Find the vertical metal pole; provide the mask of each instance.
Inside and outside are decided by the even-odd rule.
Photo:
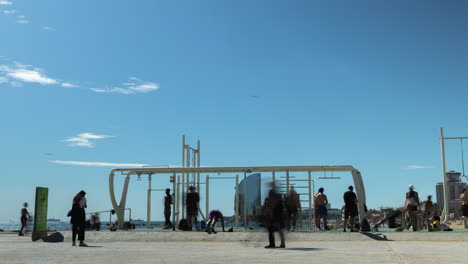
[[[275,172],[272,172],[272,180],[274,184],[275,182]]]
[[[200,167],[200,140],[198,140],[197,143],[197,152],[196,167]],[[199,193],[200,191],[200,173],[197,173],[197,189]]]
[[[290,185],[289,171],[286,171],[286,192],[288,193],[290,188],[289,184]]]
[[[182,213],[181,216],[183,220],[185,217],[185,173],[182,173],[182,180],[181,202],[182,200],[181,206],[182,204],[181,209]],[[182,167],[186,167],[185,160],[186,162],[186,152],[185,135],[183,135],[182,138]]]
[[[309,186],[308,190],[309,194],[309,212],[309,229],[313,228],[312,227],[312,195],[315,195],[312,192],[312,180],[311,173],[309,170],[308,175],[308,180]]]
[[[244,172],[244,183],[243,187],[244,191],[243,198],[244,216],[244,229],[247,230],[247,198],[247,179],[246,181],[247,176],[247,172]]]
[[[177,193],[176,191],[177,197],[176,201],[177,213],[177,224],[180,220],[181,214],[180,203],[181,205],[180,200],[182,199],[181,196],[181,177],[179,174],[177,177]]]
[[[206,207],[205,209],[206,213],[206,217],[208,220],[208,216],[210,209],[210,203],[209,205],[210,199],[210,176],[208,175],[206,175]]]
[[[235,196],[236,210],[235,215],[236,229],[240,228],[239,227],[239,210],[240,212],[239,203],[239,175],[236,175],[236,182],[235,189],[236,193]]]
[[[151,216],[151,184],[152,178],[151,174],[149,175],[148,176],[148,182],[147,199],[147,221],[146,226],[148,230],[150,228]]]
[[[182,185],[181,187],[182,191],[181,195],[182,207],[181,209],[182,213],[181,215],[182,219],[185,219],[185,205],[186,201],[185,197],[186,199],[185,184],[185,177],[186,176],[182,175]]]
[[[442,163],[443,183],[444,202],[443,213],[442,211],[443,220],[444,222],[448,221],[449,210],[448,191],[448,186],[446,174],[445,150],[445,148],[443,131],[443,127],[440,127],[440,133],[441,147]]]
[[[173,173],[173,192],[172,196],[173,200],[172,203],[173,201],[172,219],[173,223],[173,231],[175,231],[176,221],[176,200],[179,200],[175,197],[177,197],[177,190],[176,175],[177,174]]]

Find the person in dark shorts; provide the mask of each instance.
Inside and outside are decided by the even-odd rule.
[[[296,227],[298,210],[301,208],[300,198],[298,193],[295,190],[293,186],[285,196],[285,200],[287,215],[287,230],[290,231],[294,231]],[[292,224],[292,228],[291,230],[291,226]]]
[[[269,193],[264,202],[263,209],[263,214],[265,223],[265,227],[268,229],[269,235],[269,244],[264,248],[276,248],[275,243],[274,232],[279,232],[280,237],[281,241],[280,248],[285,248],[285,240],[284,229],[285,225],[284,220],[284,202],[282,197],[280,193],[276,192],[276,190],[273,183],[271,183],[272,188]]]
[[[464,188],[462,191],[462,193],[460,196],[461,205],[463,218],[464,218],[464,228],[467,229],[468,229],[468,189]]]
[[[79,247],[87,247],[88,245],[84,243],[85,237],[85,231],[86,217],[85,208],[87,208],[87,201],[85,197],[86,192],[82,190],[73,198],[73,202],[71,215],[72,233],[72,246],[76,246],[76,241],[77,235],[80,242]]]
[[[410,220],[409,223],[412,227],[413,231],[417,231],[418,229],[418,214],[420,207],[420,203],[418,195],[418,193],[414,191],[414,187],[412,184],[408,186],[409,190],[410,191],[406,193],[406,199],[405,204],[406,210]]]
[[[323,219],[324,227],[325,230],[329,230],[328,226],[327,225],[327,209],[326,205],[328,204],[328,200],[326,195],[322,192],[324,192],[324,188],[319,188],[318,192],[314,195],[315,218],[316,228],[320,230],[322,230],[320,226],[320,219]]]
[[[356,194],[353,191],[353,186],[348,186],[348,191],[344,193],[343,197],[345,205],[345,213],[343,227],[343,232],[346,232],[346,228],[349,218],[349,223],[351,227],[351,232],[355,231],[354,228],[354,219],[358,214],[358,209],[357,202],[358,202]]]
[[[434,208],[434,205],[432,201],[432,196],[431,195],[427,196],[427,198],[428,199],[423,202],[424,206],[424,211],[423,218],[424,216],[424,221],[429,232],[433,231],[432,230],[432,225],[431,220],[432,212]]]
[[[30,215],[27,209],[28,205],[29,204],[25,202],[23,205],[24,206],[21,211],[21,219],[20,217],[21,223],[21,229],[18,235],[20,236],[24,236],[23,231],[23,229],[27,229],[27,221],[29,220],[30,216]],[[26,230],[25,231],[26,233]]]
[[[206,224],[205,231],[209,234],[213,233],[215,234],[217,233],[214,228],[219,219],[221,222],[223,232],[225,232],[224,219],[224,217],[220,210],[213,210],[209,212],[208,219]]]
[[[164,229],[168,229],[173,227],[173,226],[170,220],[171,212],[172,197],[171,193],[170,195],[170,190],[168,187],[165,191],[164,205],[164,209],[165,225]]]
[[[187,193],[186,198],[186,203],[187,219],[189,226],[189,230],[192,230],[192,221],[195,222],[195,226],[198,232],[201,229],[199,228],[197,219],[199,207],[199,203],[200,199],[199,195],[196,191],[196,189],[194,186],[190,186],[189,189],[189,193]]]

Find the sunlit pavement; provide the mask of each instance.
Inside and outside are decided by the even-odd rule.
[[[145,242],[141,241],[113,242],[88,242],[89,247],[72,247],[69,241],[58,243],[32,242],[30,236],[20,237],[14,234],[0,234],[0,263],[245,263],[285,263],[289,261],[293,263],[317,263],[321,261],[325,263],[433,263],[437,262],[454,263],[466,258],[466,253],[468,242],[464,241],[391,241],[370,239],[353,241],[287,241],[287,249],[264,249],[267,242],[266,234],[258,234],[265,235],[264,241],[259,241],[255,238],[251,241],[205,241]],[[189,240],[192,235],[183,234]]]

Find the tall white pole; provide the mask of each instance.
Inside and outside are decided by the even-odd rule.
[[[236,175],[236,182],[235,189],[236,193],[235,196],[236,210],[235,215],[236,229],[240,228],[239,227],[239,210],[240,212],[239,203],[239,175]]]
[[[209,210],[209,175],[207,175],[206,178],[206,207],[205,209],[206,213],[206,217],[208,220]]]
[[[148,175],[148,183],[147,200],[147,221],[146,226],[148,230],[150,228],[151,214],[151,186],[152,176],[150,175]]]
[[[177,186],[176,175],[177,174],[173,173],[173,178],[172,176],[173,182],[173,190],[172,197],[173,209],[172,211],[173,231],[175,231],[176,221],[176,200],[179,200],[175,197],[177,197]]]
[[[244,229],[247,230],[247,198],[247,182],[246,178],[247,176],[247,172],[244,172],[244,183],[243,187],[244,191],[243,198],[244,216]]]
[[[309,194],[309,229],[312,229],[312,195],[315,195],[312,192],[312,180],[311,173],[309,170],[308,175],[308,180],[309,186],[308,190]]]
[[[449,209],[448,185],[447,181],[446,172],[445,149],[445,141],[443,133],[443,127],[440,127],[440,137],[441,143],[442,167],[443,185],[444,201],[444,205],[442,214],[444,222],[448,221]]]
[[[176,192],[177,196],[176,200],[177,216],[177,224],[180,220],[180,215],[181,217],[180,208],[180,200],[182,199],[180,194],[181,186],[181,177],[179,174],[177,177],[177,184],[176,186],[177,190]]]
[[[196,157],[197,155],[196,162],[196,167],[200,167],[200,140],[198,140],[197,145],[197,153]],[[200,173],[197,173],[197,191],[200,192],[201,192],[200,189]]]
[[[181,198],[182,204],[181,202],[182,207],[181,209],[182,213],[181,215],[182,219],[185,219],[185,173],[182,173],[182,175]],[[183,135],[182,138],[182,167],[184,167],[187,165],[185,164],[186,158],[186,150],[185,139],[185,135]]]

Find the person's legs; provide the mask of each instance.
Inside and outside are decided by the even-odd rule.
[[[280,227],[279,230],[279,234],[281,243],[280,246],[281,248],[285,248],[285,236],[283,228]]]
[[[418,223],[417,214],[417,210],[410,210],[409,213],[411,224],[413,231],[417,231]]]
[[[468,216],[464,216],[464,228],[467,229],[468,229]]]
[[[432,231],[432,227],[430,217],[430,211],[425,211],[424,216],[425,221],[424,219],[424,221],[426,224],[428,231]]]
[[[265,247],[267,248],[274,248],[275,246],[274,229],[272,225],[270,225],[268,229],[269,235],[269,245]]]
[[[80,246],[86,245],[84,244],[85,236],[85,223],[83,222],[78,225],[78,239],[80,242]]]
[[[294,209],[292,212],[292,229],[295,230],[297,225],[297,209]]]
[[[72,226],[72,245],[75,246],[76,244],[76,239],[78,232],[78,224],[75,224],[75,222]]]
[[[325,216],[327,215],[323,216],[324,228],[325,230],[329,230],[329,229],[327,225],[327,216]]]
[[[22,216],[21,219],[21,228],[19,234],[19,236],[23,236],[23,230],[26,226],[26,217]]]

